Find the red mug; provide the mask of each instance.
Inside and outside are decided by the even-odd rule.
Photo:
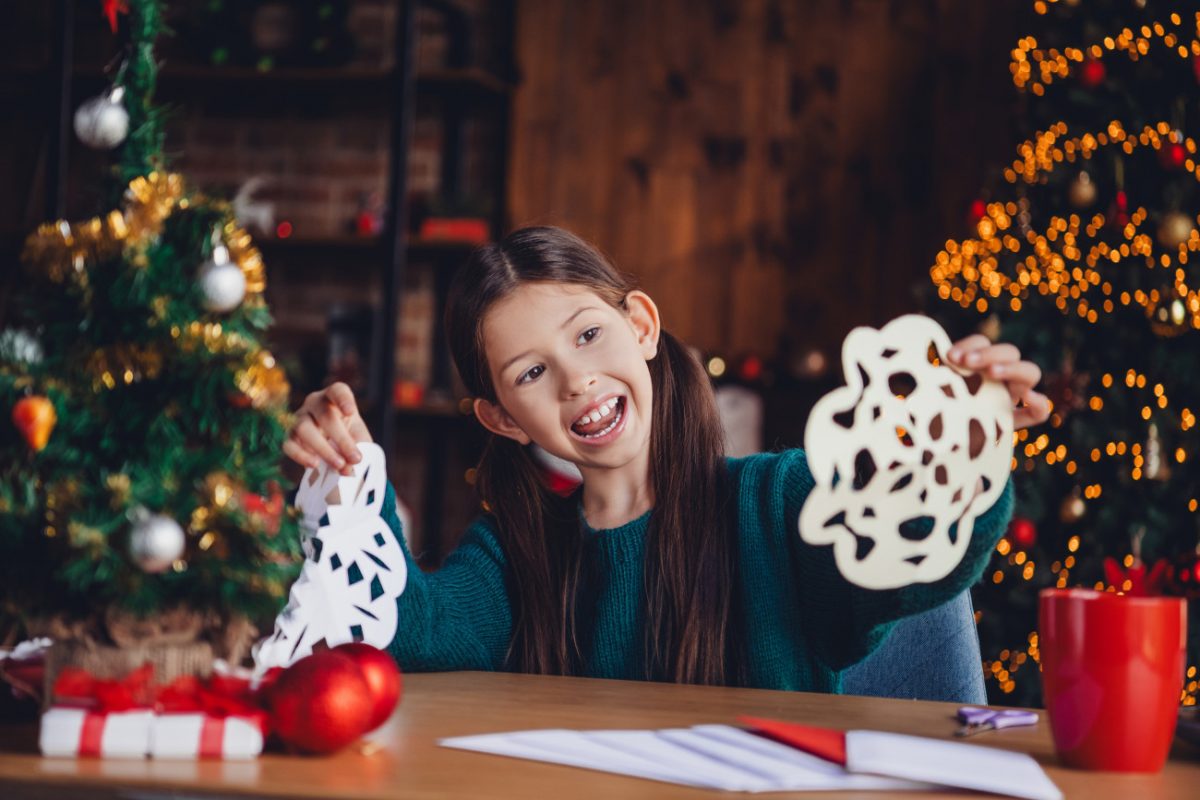
[[[1086,769],[1126,772],[1157,772],[1164,766],[1175,730],[1184,679],[1187,628],[1185,600],[1171,597],[1132,597],[1083,589],[1046,589],[1039,595],[1039,644],[1044,696],[1057,752],[1064,765]]]

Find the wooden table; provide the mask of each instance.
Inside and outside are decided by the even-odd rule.
[[[372,754],[355,747],[331,757],[264,756],[251,762],[188,762],[42,758],[36,754],[36,732],[32,726],[0,726],[0,798],[120,797],[216,796],[391,798],[603,798],[720,797],[719,793],[604,773],[437,747],[439,737],[540,728],[656,728],[704,723],[732,723],[740,713],[850,729],[865,728],[951,738],[955,728],[953,704],[742,689],[715,688],[555,677],[464,672],[406,675],[403,701],[388,725],[373,737],[382,747]],[[974,742],[1028,752],[1040,761],[1067,798],[1200,798],[1200,751],[1178,743],[1165,770],[1157,776],[1083,772],[1057,767],[1046,719],[1036,727],[983,733]],[[977,794],[904,794],[903,798],[983,797]],[[841,792],[827,796],[879,798],[882,794]]]

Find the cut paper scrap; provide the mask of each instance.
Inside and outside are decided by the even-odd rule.
[[[259,674],[274,666],[287,666],[312,652],[313,646],[323,641],[329,646],[360,640],[383,650],[395,636],[398,620],[396,601],[406,586],[407,566],[403,552],[381,512],[386,489],[386,468],[382,449],[373,443],[358,444],[362,458],[349,477],[326,465],[305,471],[295,502],[301,513],[302,542],[306,558],[300,575],[291,588],[288,605],[277,616],[274,633],[254,646],[255,669]]]
[[[1005,385],[946,364],[951,339],[935,321],[919,315],[906,315],[890,322],[881,330],[864,327],[853,329],[843,344],[842,359],[846,385],[830,392],[815,405],[805,428],[805,451],[815,484],[802,509],[798,524],[801,538],[812,545],[832,545],[837,567],[847,580],[865,588],[880,590],[936,581],[948,575],[961,562],[970,541],[975,520],[999,498],[1011,467],[1013,422],[1012,403]]]
[[[959,742],[900,734],[863,730],[845,731],[744,716],[739,720],[773,739],[845,767],[849,773],[885,776],[1036,800],[1061,800],[1062,794],[1032,757],[1027,754]]]

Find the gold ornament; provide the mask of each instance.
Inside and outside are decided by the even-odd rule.
[[[1171,212],[1164,217],[1157,231],[1157,236],[1159,243],[1168,248],[1176,248],[1188,241],[1195,227],[1195,221],[1186,215],[1179,212]]]
[[[235,381],[239,390],[253,407],[259,410],[287,405],[290,388],[283,370],[278,366],[272,354],[265,350],[261,350],[251,359],[251,363],[236,374]]]
[[[1075,181],[1070,185],[1068,193],[1071,204],[1077,208],[1088,208],[1095,203],[1098,192],[1097,188],[1086,171],[1079,173]]]
[[[1075,523],[1082,519],[1086,512],[1086,504],[1082,497],[1077,494],[1073,494],[1065,498],[1060,507],[1060,518],[1064,523],[1069,524]]]

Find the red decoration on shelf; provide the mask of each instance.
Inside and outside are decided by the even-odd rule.
[[[1080,81],[1085,87],[1093,89],[1099,87],[1105,79],[1106,75],[1106,69],[1101,60],[1094,58],[1087,58],[1080,71]]]
[[[986,203],[981,199],[976,199],[971,203],[969,214],[970,221],[972,225],[978,223],[986,214]]]
[[[1139,560],[1126,570],[1118,561],[1111,557],[1105,557],[1104,562],[1105,581],[1129,597],[1162,596],[1170,565],[1166,559],[1157,560],[1147,574],[1146,565]],[[1123,589],[1126,580],[1131,584],[1129,589]]]
[[[419,230],[419,237],[424,239],[461,241],[476,244],[486,243],[489,239],[489,228],[487,220],[476,218],[455,218],[429,217],[422,221]]]
[[[332,651],[347,656],[357,664],[368,687],[372,703],[372,713],[366,729],[369,733],[387,721],[398,704],[402,693],[402,676],[394,659],[386,652],[363,642],[341,644]]]
[[[350,657],[330,650],[313,653],[290,666],[281,674],[267,693],[273,728],[285,744],[307,753],[331,753],[349,744],[366,732],[373,709],[370,691],[359,667]]]
[[[1011,522],[1008,531],[1008,537],[1012,543],[1023,549],[1027,549],[1034,546],[1037,541],[1037,531],[1036,527],[1032,521],[1026,518],[1020,517],[1014,517]]]
[[[762,359],[757,356],[751,355],[745,357],[740,363],[738,371],[741,379],[748,382],[753,382],[759,380],[762,376],[764,367]]]
[[[112,32],[117,33],[118,22],[117,18],[118,14],[129,14],[129,8],[125,0],[102,0],[102,12],[108,21]]]
[[[39,453],[48,443],[52,431],[57,421],[56,411],[51,401],[47,397],[35,395],[21,398],[13,407],[12,418],[14,424],[32,450]]]
[[[1159,151],[1160,160],[1164,167],[1171,169],[1179,169],[1183,167],[1187,158],[1187,152],[1185,146],[1179,143],[1169,143],[1163,145]]]
[[[285,220],[279,223],[276,227],[276,236],[281,239],[289,238],[294,233],[294,227],[289,221]]]

